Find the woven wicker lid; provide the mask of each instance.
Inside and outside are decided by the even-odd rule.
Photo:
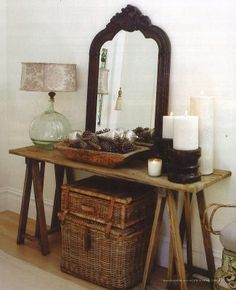
[[[73,184],[69,185],[62,185],[62,189],[68,189],[68,186],[71,192],[77,192],[81,194],[84,194],[89,196],[98,197],[102,199],[110,200],[114,197],[116,197],[116,201],[123,204],[127,204],[132,202],[143,198],[148,194],[154,194],[154,187],[147,185],[137,183],[111,178],[107,178],[99,176],[92,176],[87,178],[77,181]]]

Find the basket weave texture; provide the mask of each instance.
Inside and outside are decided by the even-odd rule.
[[[153,187],[146,185],[134,183],[108,178],[93,176],[77,182],[72,185],[63,185],[62,188],[62,204],[61,202],[62,211],[66,211],[73,215],[106,224],[110,223],[114,227],[124,229],[145,219],[153,216],[154,212],[156,199],[155,190]]]
[[[146,220],[124,230],[112,228],[108,238],[105,233],[105,226],[96,222],[83,219],[67,213],[62,224],[62,250],[61,267],[62,271],[69,273],[75,276],[110,289],[126,289],[132,287],[141,281],[144,268],[144,264],[151,230],[151,224]]]

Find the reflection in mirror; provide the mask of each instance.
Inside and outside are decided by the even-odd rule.
[[[152,24],[148,16],[143,15],[137,7],[128,5],[112,17],[106,27],[97,33],[91,42],[89,53],[89,64],[86,113],[86,130],[94,131],[108,127],[111,129],[118,127],[122,127],[125,129],[131,129],[137,126],[143,126],[154,127],[154,145],[157,150],[159,146],[159,142],[162,138],[162,128],[163,116],[167,114],[168,110],[169,77],[170,67],[170,53],[171,49],[169,39],[166,33],[159,27]],[[99,76],[99,72],[101,57],[101,49],[106,46],[108,50],[107,59],[107,65],[109,80],[108,95],[104,95],[100,98],[98,94]],[[153,39],[153,48],[154,54],[151,58],[149,50],[140,43],[140,37],[146,43]],[[101,111],[100,128],[97,123],[99,99],[103,100],[104,106]],[[121,110],[114,110],[118,93],[119,93],[118,103],[116,107]],[[150,97],[151,93],[156,94],[155,101]],[[147,65],[144,60],[150,57],[151,61]],[[156,69],[150,70],[153,65]],[[122,58],[117,58],[119,54]],[[129,44],[126,49],[126,43]],[[149,114],[146,113],[149,108]],[[154,78],[156,78],[154,86]],[[136,110],[139,105],[139,110]]]
[[[100,68],[106,68],[106,71],[109,71],[107,81],[108,93],[102,95],[98,85],[96,128],[96,132],[105,128],[116,129],[114,128],[133,129],[137,127],[142,127],[155,128],[155,122],[156,87],[158,59],[158,47],[156,42],[152,39],[146,39],[140,31],[129,32],[121,31],[111,40],[104,43],[100,51]],[[106,77],[100,73],[99,79],[99,83],[102,81],[106,83]],[[107,53],[104,62],[104,51]]]

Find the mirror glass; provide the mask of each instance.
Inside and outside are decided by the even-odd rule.
[[[91,42],[89,53],[89,62],[87,96],[86,117],[86,129],[94,132],[103,129],[114,129],[119,128],[131,130],[139,127],[138,131],[142,133],[141,127],[155,130],[148,130],[154,133],[153,141],[158,150],[159,142],[162,138],[162,130],[163,116],[168,113],[170,59],[171,47],[168,36],[165,31],[161,28],[152,24],[148,16],[143,15],[141,11],[136,7],[128,4],[121,12],[115,14],[105,28],[97,33]],[[107,60],[104,64],[103,52],[107,50]],[[108,76],[108,85],[106,86],[106,76]],[[120,102],[116,103],[118,95]]]
[[[98,89],[97,103],[96,130],[97,131],[107,128],[111,129],[120,128],[127,130],[142,127],[155,128],[155,122],[156,88],[158,64],[158,47],[156,42],[152,39],[146,39],[140,31],[129,32],[121,30],[115,36],[112,40],[104,43],[100,51],[100,57],[103,48],[107,49],[106,66],[108,70],[108,90],[104,94],[100,94]],[[100,60],[100,67],[103,65]],[[117,104],[117,97],[119,101]]]

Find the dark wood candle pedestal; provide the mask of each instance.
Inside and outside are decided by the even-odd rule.
[[[166,174],[168,173],[169,157],[169,151],[173,149],[173,139],[170,139],[164,138],[160,140],[160,147],[159,153],[160,151],[160,157],[162,160],[162,174]]]
[[[168,180],[177,183],[181,183],[183,184],[196,182],[201,180],[201,175],[199,171],[199,168],[198,161],[201,155],[201,148],[199,148],[195,150],[178,150],[171,148],[173,149],[169,149],[168,156],[169,161],[168,166]]]

